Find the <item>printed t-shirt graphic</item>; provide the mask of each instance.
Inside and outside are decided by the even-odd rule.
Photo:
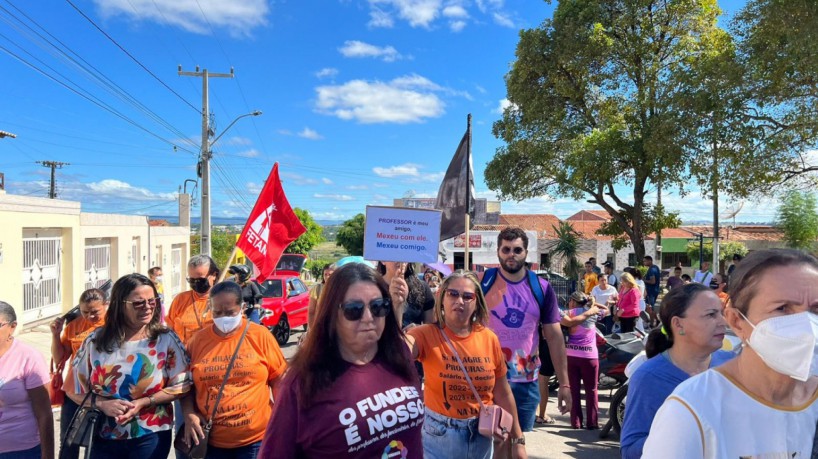
[[[418,360],[423,364],[425,376],[424,401],[431,411],[453,418],[462,419],[479,416],[479,403],[475,398],[450,347],[442,336],[437,324],[427,324],[410,329],[407,333],[415,338],[419,351]],[[497,379],[506,376],[505,358],[496,335],[490,330],[478,325],[468,337],[458,337],[447,329],[444,330],[457,350],[470,377],[484,404],[493,404],[493,390]]]
[[[293,377],[285,377],[267,433],[259,456],[267,459],[300,457],[370,459],[376,457],[422,459],[423,451],[421,440],[423,417],[425,409],[416,375],[413,382],[406,381],[389,371],[377,358],[371,362],[360,366],[350,364],[341,376],[318,394],[310,408],[300,409],[297,400],[300,388]],[[294,439],[294,441],[276,442],[280,438]]]
[[[596,322],[602,317],[601,313],[590,317],[583,322],[570,328],[570,332],[566,346],[566,356],[590,359],[598,359],[598,354],[596,344]],[[588,310],[584,308],[575,308],[567,311],[566,316],[572,318],[584,313]]]
[[[195,332],[212,324],[212,317],[208,309],[208,294],[200,295],[193,291],[187,291],[181,293],[174,298],[171,307],[165,320],[167,324],[179,337],[186,344]]]
[[[221,448],[235,448],[262,440],[267,421],[273,412],[268,383],[284,373],[286,362],[272,334],[264,327],[251,323],[237,356],[224,390],[214,421],[209,441],[212,445]],[[227,368],[245,325],[243,320],[236,333],[226,338],[219,337],[210,326],[193,335],[186,347],[192,359],[191,371],[196,391],[196,404],[198,412],[207,419],[210,415]],[[204,386],[209,390],[203,391]]]
[[[486,296],[486,300],[490,313],[489,326],[499,339],[508,368],[509,382],[529,382],[536,381],[541,363],[538,356],[539,342],[538,323],[559,323],[559,311],[554,290],[546,281],[540,280],[545,299],[544,309],[546,316],[541,318],[539,306],[525,277],[519,282],[508,281],[499,270],[496,279]]]

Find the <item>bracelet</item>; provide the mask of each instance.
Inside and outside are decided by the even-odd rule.
[[[561,388],[565,388],[569,389],[571,388],[570,385],[565,384],[560,386]]]
[[[149,407],[151,407],[151,408],[156,406],[156,401],[155,403],[154,395],[152,394],[148,396],[150,404]]]

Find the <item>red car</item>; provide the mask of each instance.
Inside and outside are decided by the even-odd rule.
[[[299,277],[301,271],[306,261],[306,256],[298,254],[283,254],[272,275],[259,285],[263,297],[261,306],[267,311],[262,311],[261,323],[271,331],[280,345],[286,344],[289,340],[292,328],[304,326],[306,330],[308,318],[309,290]]]

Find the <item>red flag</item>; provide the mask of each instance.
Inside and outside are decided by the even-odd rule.
[[[279,259],[287,246],[301,235],[307,231],[292,209],[285,196],[278,174],[278,163],[275,163],[236,245],[255,264],[259,271],[258,282],[263,281],[274,271]]]

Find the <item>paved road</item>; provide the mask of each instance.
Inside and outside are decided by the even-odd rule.
[[[555,397],[553,393],[548,408],[548,413],[557,420],[556,424],[543,427],[536,427],[534,431],[526,434],[528,457],[534,459],[619,459],[618,440],[613,434],[607,441],[599,440],[598,431],[574,430],[569,428],[568,416],[559,415],[555,409]],[[45,355],[46,359],[50,358],[50,334],[45,326],[20,334],[18,338],[36,347]],[[302,332],[294,332],[288,343],[281,348],[284,355],[288,359],[294,356],[297,350],[297,341]],[[607,412],[610,393],[606,392],[600,394],[600,425],[604,425],[607,420]],[[55,410],[55,432],[59,433],[59,412]],[[175,457],[171,450],[171,458]]]

